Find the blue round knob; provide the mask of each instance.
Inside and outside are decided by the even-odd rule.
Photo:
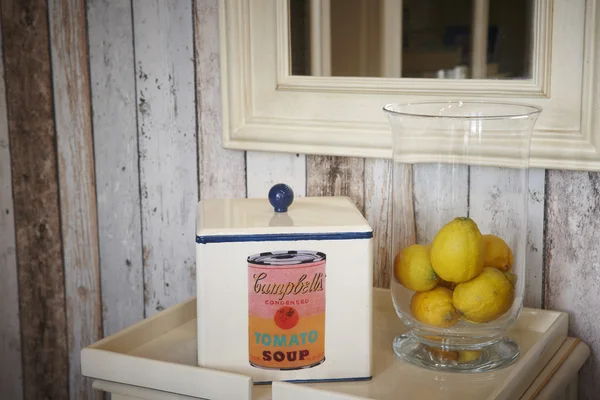
[[[288,208],[292,203],[294,199],[294,193],[292,189],[288,185],[281,183],[274,185],[270,190],[268,196],[270,204],[274,207],[275,212],[287,212]]]

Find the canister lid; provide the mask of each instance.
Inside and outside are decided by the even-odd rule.
[[[200,243],[244,241],[253,240],[271,240],[276,235],[282,235],[279,240],[323,239],[330,237],[351,239],[372,237],[372,229],[361,213],[350,199],[344,196],[322,197],[304,197],[294,199],[293,192],[287,185],[279,184],[274,186],[269,193],[269,198],[225,199],[208,199],[200,201],[197,207],[196,230],[196,241]]]

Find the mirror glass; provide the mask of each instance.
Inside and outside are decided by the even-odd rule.
[[[386,77],[452,79],[531,79],[531,69],[533,25],[533,0],[289,0],[289,14],[290,62],[292,75],[356,77]]]

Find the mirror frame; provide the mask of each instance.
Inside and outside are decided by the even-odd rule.
[[[385,104],[427,100],[486,100],[535,104],[544,108],[532,137],[530,167],[540,168],[583,170],[600,170],[600,120],[594,111],[600,109],[600,10],[597,0],[534,0],[532,78],[524,80],[464,80],[396,78],[318,77],[290,75],[287,0],[219,0],[221,90],[223,110],[223,147],[232,149],[362,157],[391,158],[391,131],[382,109]],[[510,162],[502,157],[507,148],[489,146],[485,153],[489,159],[486,165],[509,166]]]

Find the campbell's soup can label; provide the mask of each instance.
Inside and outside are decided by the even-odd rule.
[[[326,289],[325,282],[326,254],[315,251],[275,251],[248,256],[249,328],[249,361],[251,365],[258,368],[282,370],[293,370],[313,367],[325,362],[325,319]]]

